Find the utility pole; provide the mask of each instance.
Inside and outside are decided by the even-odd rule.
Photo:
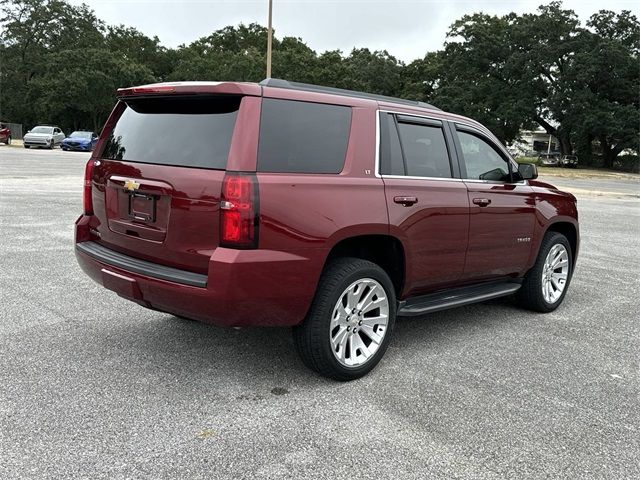
[[[266,78],[271,78],[271,69],[272,47],[272,0],[269,0],[268,23],[268,33],[267,56]]]

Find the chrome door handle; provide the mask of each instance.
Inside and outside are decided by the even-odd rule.
[[[393,200],[394,202],[395,203],[400,204],[406,207],[411,206],[418,202],[418,201],[417,197],[411,196],[395,196]]]
[[[485,207],[488,206],[491,202],[491,200],[486,198],[474,198],[473,201],[473,203],[481,207]]]

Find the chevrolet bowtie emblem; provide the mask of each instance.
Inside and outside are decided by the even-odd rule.
[[[126,180],[124,183],[124,189],[129,191],[133,191],[137,190],[140,186],[141,185],[133,180]]]

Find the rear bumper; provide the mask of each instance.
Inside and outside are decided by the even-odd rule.
[[[207,276],[191,272],[156,264],[125,255],[105,247],[95,242],[89,241],[76,244],[76,250],[86,255],[103,264],[132,273],[136,273],[144,276],[168,281],[179,284],[199,287],[204,288],[207,286]]]
[[[91,240],[88,229],[88,217],[82,216],[76,223],[76,258],[83,271],[99,284],[123,297],[149,308],[221,326],[293,326],[303,321],[314,295],[324,258],[323,250],[313,249],[293,253],[268,250],[240,250],[216,248],[210,259],[207,276],[201,275],[135,259],[106,248]]]

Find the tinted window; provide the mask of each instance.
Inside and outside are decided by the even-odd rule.
[[[53,133],[53,127],[51,127],[37,126],[32,129],[30,133],[34,133],[51,134]]]
[[[262,172],[317,173],[339,173],[343,168],[349,135],[351,116],[351,107],[272,99],[263,99],[262,106],[258,162],[258,170]]]
[[[90,139],[92,135],[91,132],[81,131],[74,131],[68,136],[73,137],[82,138],[86,139]]]
[[[398,125],[406,166],[408,176],[451,178],[452,176],[447,147],[443,131],[441,127],[403,123],[399,123]]]
[[[473,179],[501,181],[505,181],[509,179],[509,175],[507,162],[503,158],[491,145],[481,138],[472,134],[458,130],[458,134],[463,154],[463,160],[467,171],[466,178]]]
[[[380,119],[380,173],[390,175],[405,175],[405,169],[397,130],[393,114],[382,113]]]
[[[128,161],[190,167],[221,169],[226,168],[227,159],[240,101],[240,97],[171,97],[128,100],[126,107],[109,136],[102,154],[103,158]]]

